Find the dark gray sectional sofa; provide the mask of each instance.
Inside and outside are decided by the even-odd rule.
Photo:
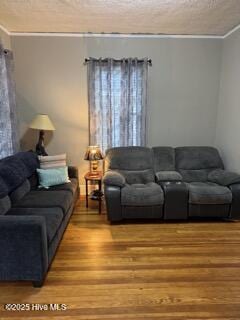
[[[155,218],[168,220],[175,219],[202,218],[215,218],[236,219],[240,219],[240,175],[235,173],[224,170],[224,166],[221,158],[216,148],[210,147],[180,147],[176,148],[168,147],[156,147],[152,148],[136,147],[120,147],[107,150],[105,162],[106,172],[103,178],[108,218],[110,222],[119,221],[126,219],[136,219],[140,218],[147,219]]]
[[[69,167],[69,175],[71,182],[46,189],[39,189],[36,170],[39,166],[38,158],[34,152],[20,152],[13,156],[8,157],[0,161],[0,280],[25,280],[32,281],[34,286],[41,286],[58,247],[63,234],[71,216],[75,203],[79,196],[78,170],[74,167]]]

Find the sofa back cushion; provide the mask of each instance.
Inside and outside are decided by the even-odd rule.
[[[23,184],[26,186],[28,183],[26,181],[27,179],[33,177],[31,176],[36,176],[36,170],[39,166],[39,162],[36,154],[32,152],[20,152],[16,154],[5,158],[0,161],[0,177],[4,182],[7,188],[7,194],[10,194]],[[19,190],[21,194],[22,190]],[[1,187],[1,180],[0,185]]]
[[[8,188],[1,176],[0,177],[0,199],[6,196],[7,194],[8,196]]]
[[[24,165],[20,160],[15,158],[16,157],[8,157],[1,160],[0,165],[0,176],[4,182],[7,187],[8,191],[8,193],[10,193],[23,183],[26,179],[26,169]]]
[[[7,196],[2,197],[4,198],[0,198],[0,215],[4,215],[11,207],[11,202],[9,197]]]
[[[208,173],[214,169],[222,169],[224,168],[222,160],[219,154],[217,149],[212,147],[179,147],[175,149],[175,156],[176,168],[182,176],[184,181],[189,182],[196,182],[207,181]]]
[[[106,152],[105,164],[107,171],[108,169],[115,170],[117,169],[122,170],[140,170],[153,169],[153,157],[151,148],[141,147],[130,147],[119,147],[108,149]]]
[[[127,185],[128,184],[145,184],[150,182],[154,182],[155,178],[154,173],[152,169],[146,169],[148,170],[135,171],[137,170],[132,171],[128,170],[116,170],[119,172],[125,177]]]
[[[12,192],[11,192],[9,196],[12,203],[14,203],[18,201],[24,197],[30,190],[31,189],[30,184],[28,180],[25,180],[25,181]]]
[[[36,190],[38,188],[39,182],[38,176],[37,172],[34,172],[28,179],[28,180],[30,184],[30,189],[32,190]]]
[[[174,148],[170,147],[154,147],[152,148],[153,152],[154,168],[155,172],[164,171],[174,171],[175,169],[175,152]]]
[[[4,215],[10,208],[11,207],[11,203],[9,198],[8,195],[8,188],[5,183],[1,176],[0,177],[0,215]]]
[[[33,174],[35,173],[37,168],[39,168],[40,165],[37,154],[33,152],[29,151],[30,152],[19,152],[13,156],[11,156],[19,160],[24,164],[25,170],[25,177],[28,178]]]
[[[139,183],[144,183],[153,182],[155,178],[154,176],[153,163],[153,154],[151,148],[141,147],[118,147],[116,148],[112,148],[106,151],[105,164],[105,170],[115,170],[121,173],[125,177],[128,184]]]

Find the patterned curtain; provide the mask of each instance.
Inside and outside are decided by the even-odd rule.
[[[19,147],[18,133],[16,105],[15,94],[15,84],[13,78],[13,57],[12,52],[3,49],[3,47],[0,42],[0,159],[13,154],[18,151]]]
[[[90,58],[88,64],[88,90],[89,112],[89,130],[90,134],[89,141],[91,145],[98,145],[104,153],[109,147],[126,146],[145,146],[146,142],[146,116],[147,94],[148,59],[144,59],[140,60],[136,58],[122,59],[120,62],[110,58],[106,59],[98,59]]]

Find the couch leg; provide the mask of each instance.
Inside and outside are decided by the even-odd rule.
[[[40,281],[34,281],[32,282],[33,286],[33,287],[38,288],[42,287],[44,282],[44,279]]]

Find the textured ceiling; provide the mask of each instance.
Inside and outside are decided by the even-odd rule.
[[[11,32],[78,32],[82,33],[86,32],[99,33],[145,33],[162,34],[221,35],[225,34],[240,23],[240,0],[120,0],[14,0],[0,0],[0,24],[6,28]]]

